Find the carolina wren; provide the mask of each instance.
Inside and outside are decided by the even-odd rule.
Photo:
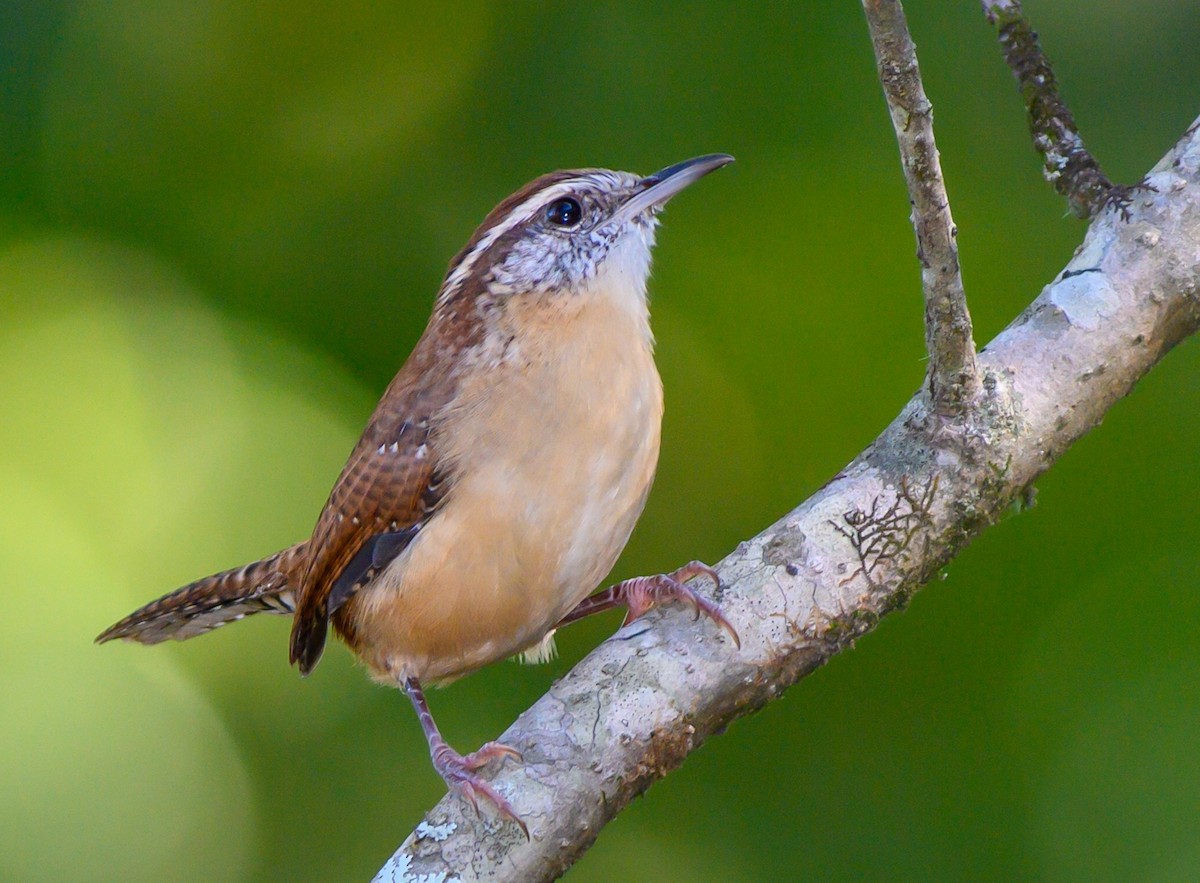
[[[450,787],[477,807],[480,797],[525,828],[508,802],[476,773],[485,763],[517,752],[494,742],[465,757],[450,748],[439,733],[422,692],[422,684],[447,682],[497,660],[519,654],[537,661],[549,657],[555,628],[602,609],[625,605],[631,619],[662,602],[682,600],[739,639],[718,608],[685,585],[686,579],[717,574],[697,561],[671,574],[633,579],[588,598],[620,554],[645,504],[657,464],[663,403],[648,317],[646,286],[658,213],[673,194],[733,159],[717,153],[679,163],[647,177],[606,170],[557,171],[538,178],[498,204],[451,262],[426,330],[381,399],[330,494],[310,539],[254,563],[199,580],[144,606],[102,633],[97,642],[120,638],[151,644],[170,638],[184,640],[258,611],[294,614],[289,657],[307,675],[320,660],[330,623],[378,681],[404,688],[417,710],[435,767]]]

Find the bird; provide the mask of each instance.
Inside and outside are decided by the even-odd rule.
[[[632,578],[592,595],[617,560],[644,508],[658,463],[663,397],[649,321],[647,284],[659,215],[667,201],[693,182],[734,160],[727,154],[709,154],[672,165],[648,176],[603,169],[558,170],[534,179],[494,208],[450,263],[422,336],[381,398],[327,499],[310,538],[261,560],[192,582],[135,611],[97,636],[96,643],[119,639],[148,644],[187,639],[261,611],[293,616],[289,660],[306,676],[319,663],[331,625],[376,681],[402,689],[411,700],[427,740],[433,766],[452,792],[528,829],[509,801],[479,774],[491,761],[522,760],[515,748],[493,741],[464,756],[449,746],[436,725],[423,691],[505,658],[548,659],[556,629],[591,614],[624,605],[628,622],[656,606],[679,601],[717,625],[740,648],[738,634],[717,604],[694,591],[688,581],[705,577],[719,587],[716,571],[696,560],[667,574]]]

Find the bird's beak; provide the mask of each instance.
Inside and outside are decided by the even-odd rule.
[[[660,208],[673,196],[692,183],[713,171],[734,161],[732,156],[725,154],[711,154],[690,159],[670,166],[642,179],[639,188],[618,211],[614,219],[622,223],[652,208]]]

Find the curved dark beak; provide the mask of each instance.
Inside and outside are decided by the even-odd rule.
[[[734,161],[732,156],[725,154],[710,154],[691,159],[672,165],[644,178],[640,182],[643,188],[635,192],[617,213],[617,219],[623,221],[638,215],[649,209],[660,207],[681,190],[702,177]]]

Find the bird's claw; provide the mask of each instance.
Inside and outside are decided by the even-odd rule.
[[[434,766],[452,792],[456,793],[472,806],[477,816],[482,816],[480,801],[490,803],[500,818],[510,820],[518,825],[528,840],[530,836],[528,828],[509,801],[487,782],[475,773],[492,760],[507,757],[521,760],[521,754],[509,746],[496,742],[489,742],[478,750],[464,757],[447,747],[434,758]]]
[[[502,743],[493,741],[487,743],[476,751],[461,758],[466,769],[473,771],[480,769],[492,760],[496,759],[511,758],[519,762],[523,760],[522,754],[512,747]]]
[[[712,580],[716,586],[720,586],[719,576],[714,569],[698,561],[693,561],[670,573],[635,578],[622,582],[617,588],[628,609],[625,624],[635,620],[654,607],[670,601],[682,602],[692,608],[697,620],[702,614],[727,632],[737,648],[741,648],[740,635],[724,615],[718,605],[701,596],[685,583],[698,576],[705,576]]]

